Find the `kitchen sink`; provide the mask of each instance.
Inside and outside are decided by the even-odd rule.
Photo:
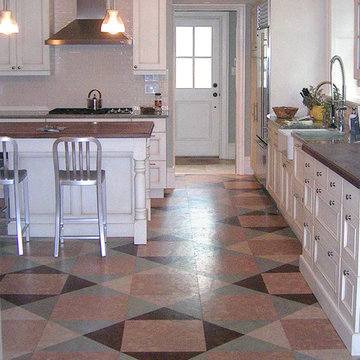
[[[278,145],[280,151],[287,151],[287,156],[289,160],[293,160],[293,155],[294,137],[291,135],[295,134],[299,135],[303,140],[321,140],[338,139],[344,136],[344,133],[338,131],[334,129],[300,129],[302,130],[296,129],[279,129]]]

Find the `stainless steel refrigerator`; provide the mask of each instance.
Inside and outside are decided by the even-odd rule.
[[[267,128],[267,116],[269,113],[269,89],[270,67],[270,54],[268,10],[268,3],[266,2],[258,6],[257,46],[256,77],[256,102],[254,105],[254,120],[256,123],[256,132],[255,136],[256,148],[256,160],[255,175],[259,182],[265,186],[266,182],[267,154],[268,133]]]

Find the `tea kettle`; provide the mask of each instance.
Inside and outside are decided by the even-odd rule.
[[[97,89],[93,89],[89,92],[87,100],[87,106],[88,108],[96,111],[97,110],[101,108],[102,108],[102,96],[101,92]],[[97,92],[99,97],[96,96],[95,92]],[[92,99],[91,96],[91,95],[93,95]]]

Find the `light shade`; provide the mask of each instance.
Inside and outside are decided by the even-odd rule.
[[[19,28],[18,25],[11,15],[11,11],[3,10],[1,11],[0,12],[0,33],[2,33],[6,35],[8,35],[19,32]]]
[[[125,31],[125,26],[122,19],[121,18],[118,13],[120,11],[116,10],[111,10],[107,9],[106,15],[101,27],[101,32],[107,32],[111,34],[124,33]]]

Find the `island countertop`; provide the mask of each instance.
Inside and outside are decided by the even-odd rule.
[[[7,136],[15,138],[56,138],[65,136],[70,137],[85,137],[108,138],[150,138],[154,125],[152,121],[129,122],[124,122],[55,122],[51,123],[47,122],[0,122],[0,136]],[[58,131],[47,131],[41,130],[45,127],[55,127],[59,128],[64,127],[65,129]]]

